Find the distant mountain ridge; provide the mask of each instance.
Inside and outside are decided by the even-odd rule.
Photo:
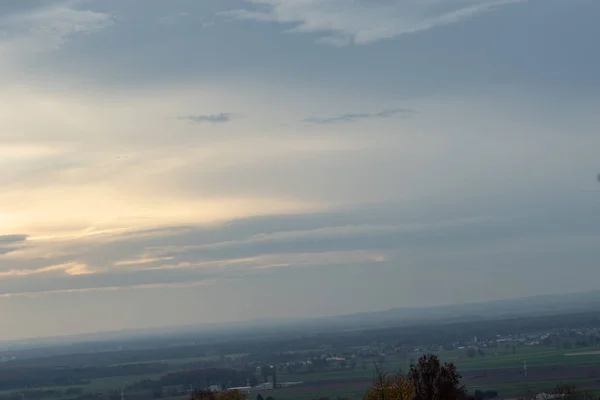
[[[554,295],[543,295],[512,299],[431,307],[406,307],[384,310],[332,316],[288,319],[282,318],[267,318],[258,320],[221,323],[199,324],[166,327],[92,333],[49,338],[44,338],[5,342],[6,347],[10,349],[14,345],[19,348],[58,345],[68,343],[73,347],[80,343],[132,340],[144,341],[166,336],[177,336],[182,338],[209,337],[216,335],[223,339],[231,335],[247,334],[249,337],[267,335],[275,331],[288,331],[295,334],[336,330],[353,330],[416,325],[506,319],[532,316],[543,316],[600,311],[600,291]]]
[[[339,324],[379,326],[388,324],[396,325],[444,322],[460,322],[532,316],[541,316],[557,314],[576,313],[592,311],[600,311],[600,291],[576,293],[554,295],[541,295],[522,298],[432,307],[417,307],[395,308],[387,310],[319,318],[323,323],[328,319],[330,323]]]

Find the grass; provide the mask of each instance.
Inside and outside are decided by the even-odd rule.
[[[163,363],[168,364],[172,366],[177,366],[196,362],[205,361],[214,361],[220,358],[217,356],[201,356],[199,357],[183,358],[165,359],[153,360],[140,362],[136,362],[113,364],[109,366],[113,367],[118,366],[139,365],[142,364]]]
[[[471,393],[476,390],[494,390],[498,392],[500,397],[514,397],[526,394],[527,393],[539,393],[545,391],[549,391],[553,389],[559,384],[574,384],[581,389],[591,393],[596,393],[600,394],[600,388],[592,390],[587,390],[585,385],[598,385],[598,380],[594,378],[585,379],[567,380],[562,382],[551,379],[547,380],[506,384],[469,385],[468,389]]]
[[[467,357],[466,350],[455,350],[438,352],[438,356],[444,361],[454,362],[460,371],[486,370],[490,371],[509,368],[523,368],[523,360],[527,360],[528,367],[545,366],[579,366],[583,367],[600,363],[600,354],[589,354],[576,357],[564,355],[572,350],[519,346],[514,355],[511,348],[486,349],[485,356]],[[321,397],[338,397],[361,398],[375,372],[373,363],[369,363],[366,370],[359,366],[353,371],[349,369],[340,371],[320,372],[309,374],[280,374],[280,380],[297,381],[302,381],[306,383],[296,390],[279,389],[274,397],[278,400],[315,399]],[[469,384],[468,389],[472,391],[477,390],[496,390],[503,396],[515,396],[530,392],[538,392],[556,387],[556,379],[500,383],[489,382],[478,384]],[[395,356],[388,356],[382,367],[385,371],[394,372],[400,370],[407,371],[409,367],[409,358],[417,360],[421,354],[411,354],[403,359]],[[598,386],[600,391],[600,381],[596,378],[568,380],[568,382],[581,386]],[[332,380],[332,384],[343,386],[347,383],[348,386],[364,383],[360,390],[355,390],[343,388],[333,389],[325,383]],[[596,351],[600,348],[587,348],[586,351]],[[319,381],[319,386],[315,385]]]
[[[162,363],[168,364],[170,366],[175,368],[198,362],[207,361],[217,361],[220,357],[217,355],[213,355],[209,356],[202,356],[186,358],[179,358],[165,359],[153,360],[140,362],[122,363],[110,365],[113,366],[120,366],[141,364]],[[235,359],[243,357],[248,355],[248,353],[234,353],[232,354],[225,355],[225,359]]]
[[[526,360],[528,366],[568,365],[585,365],[591,363],[600,362],[600,354],[588,355],[584,357],[571,357],[565,356],[565,350],[550,350],[540,349],[537,351],[528,350],[522,352],[520,348],[516,354],[511,354],[487,355],[483,357],[478,357],[470,359],[466,359],[456,360],[455,363],[459,369],[464,370],[514,368],[519,368],[523,366],[523,362]]]
[[[468,357],[465,350],[438,351],[438,356],[444,361],[454,362],[460,371],[489,370],[512,368],[522,368],[524,359],[529,367],[544,366],[585,366],[600,363],[600,354],[590,354],[566,357],[565,353],[576,353],[576,349],[560,350],[551,348],[519,346],[514,355],[510,348],[487,349],[484,356]],[[303,381],[303,385],[263,392],[263,397],[272,396],[278,400],[309,400],[324,397],[334,398],[347,396],[350,400],[361,399],[375,373],[375,365],[370,361],[364,370],[360,364],[354,370],[348,369],[333,371],[322,371],[309,374],[292,374],[282,373],[278,375],[280,381]],[[529,392],[537,392],[554,387],[556,383],[553,379],[504,383],[495,384],[491,382],[469,384],[468,390],[496,390],[503,396],[514,396]],[[94,379],[87,385],[43,388],[64,391],[69,388],[81,387],[85,392],[105,392],[125,387],[143,379],[158,379],[162,374],[146,374]],[[402,358],[394,355],[386,356],[386,362],[381,366],[385,372],[408,371],[410,359],[417,360],[421,354],[414,353]],[[217,357],[200,357],[169,359],[153,361],[168,363],[173,371],[185,368],[186,364],[214,359]],[[584,385],[600,392],[600,382],[595,378],[568,381],[577,385]],[[228,358],[243,357],[245,353],[227,355]],[[600,350],[600,347],[584,349],[587,352]],[[20,391],[12,390],[0,392],[1,395]],[[256,395],[251,395],[251,399]]]
[[[279,389],[270,391],[266,391],[262,394],[264,398],[271,396],[278,400],[310,400],[325,397],[332,399],[339,397],[346,397],[352,400],[357,400],[362,398],[367,388],[359,387],[344,387],[342,386],[338,388],[320,388],[322,389],[308,387],[304,387],[303,390],[295,390]],[[251,394],[250,399],[253,397]]]
[[[77,386],[83,388],[85,392],[102,392],[115,389],[120,389],[130,385],[138,381],[145,379],[157,379],[164,375],[162,374],[146,374],[142,375],[133,375],[113,377],[99,378],[91,380],[89,385]]]
[[[0,391],[0,396],[9,395],[15,393],[20,393],[27,390],[55,390],[63,392],[68,389],[77,388],[81,388],[85,393],[104,392],[111,390],[117,390],[125,387],[143,379],[156,379],[163,375],[161,374],[146,374],[144,375],[133,375],[114,377],[99,378],[90,380],[90,384],[80,385],[62,386],[40,387],[40,388],[9,390]],[[61,396],[61,398],[67,398],[67,396]]]

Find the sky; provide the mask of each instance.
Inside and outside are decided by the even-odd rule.
[[[600,133],[600,55],[598,49],[600,2],[591,0],[143,0],[7,0],[0,0],[0,318],[4,322],[0,340],[126,329],[273,318],[323,316],[402,307],[420,307],[594,290],[600,278]]]

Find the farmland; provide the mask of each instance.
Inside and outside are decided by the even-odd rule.
[[[600,389],[600,349],[594,349],[576,356],[563,350],[548,349],[541,347],[521,347],[516,355],[509,349],[498,349],[492,353],[472,359],[460,351],[441,351],[437,353],[442,360],[455,363],[462,375],[465,383],[470,390],[495,390],[505,397],[531,392],[539,392],[553,387],[558,382],[576,383],[580,387],[588,389]],[[368,363],[365,368],[361,368],[297,374],[283,373],[279,374],[279,381],[284,382],[299,381],[304,383],[297,386],[266,391],[262,394],[271,396],[278,400],[290,400],[328,397],[333,398],[341,397],[351,399],[359,399],[371,383],[375,370],[373,363]],[[136,381],[159,378],[160,374],[146,374],[94,379],[85,385],[43,388],[65,391],[70,388],[81,388],[84,393],[101,393],[126,387]],[[409,362],[403,357],[389,356],[379,366],[386,371],[392,372],[409,369]],[[199,359],[183,359],[161,360],[171,366],[172,371],[184,370]],[[523,376],[523,363],[526,359],[528,366],[527,377]],[[408,359],[420,357],[420,353],[410,353]],[[3,395],[11,393],[4,391]]]
[[[579,387],[593,390],[600,390],[600,351],[576,357],[566,355],[564,350],[549,350],[542,347],[522,347],[514,355],[510,349],[502,349],[492,354],[473,359],[464,356],[460,351],[442,351],[437,353],[442,360],[455,363],[469,390],[496,390],[503,397],[512,397],[530,392],[538,392],[551,389],[559,382],[574,383]],[[300,387],[282,389],[274,391],[276,399],[290,400],[325,397],[346,397],[350,399],[359,399],[371,382],[375,371],[372,363],[366,370],[346,371],[303,375],[281,375],[282,379],[297,380],[301,379],[306,383]],[[382,364],[382,368],[391,372],[409,369],[409,363],[392,357]],[[523,377],[523,360],[527,360],[527,377]],[[410,354],[416,358],[420,354]]]
[[[103,399],[120,400],[122,391],[127,399],[147,400],[161,398],[183,399],[189,395],[189,388],[251,386],[276,380],[280,387],[273,389],[252,389],[251,397],[261,394],[279,400],[307,400],[323,398],[360,399],[371,383],[377,368],[387,372],[406,371],[423,353],[435,353],[442,361],[455,363],[468,390],[496,391],[502,399],[550,389],[559,382],[574,383],[587,390],[600,390],[600,349],[597,330],[588,324],[600,320],[598,313],[588,314],[516,319],[480,321],[476,324],[465,322],[433,325],[387,327],[361,330],[310,332],[305,330],[277,332],[252,336],[241,334],[196,341],[186,337],[164,337],[141,344],[137,341],[94,345],[94,352],[70,352],[63,349],[41,349],[10,353],[13,359],[0,363],[0,399],[69,400]],[[288,387],[280,386],[287,382],[302,382]],[[527,364],[526,377],[523,369],[525,360]]]

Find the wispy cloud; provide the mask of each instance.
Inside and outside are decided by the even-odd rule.
[[[0,235],[0,245],[13,244],[11,243],[21,242],[27,239],[27,235],[23,235],[13,234],[11,235]]]
[[[348,113],[331,117],[318,117],[305,119],[304,122],[315,124],[331,124],[353,122],[370,119],[376,119],[387,118],[395,116],[409,117],[416,112],[412,109],[400,108],[395,109],[389,109],[374,113]]]
[[[205,123],[218,124],[230,122],[233,118],[233,114],[229,113],[220,113],[216,114],[205,114],[191,115],[181,116],[177,119],[187,121],[194,124]]]
[[[294,33],[322,33],[319,42],[337,46],[351,44],[366,44],[407,34],[412,34],[455,23],[503,5],[520,2],[524,0],[446,0],[442,1],[404,0],[390,0],[376,1],[362,0],[350,2],[343,0],[246,0],[248,7],[224,12],[223,16],[235,19],[274,22],[295,25],[288,31]]]
[[[54,265],[37,269],[13,269],[6,271],[0,272],[0,278],[22,277],[26,276],[50,273],[60,271],[64,271],[65,274],[72,276],[92,274],[93,272],[87,265],[78,263],[66,263],[68,264]]]
[[[187,12],[179,12],[178,14],[165,16],[159,18],[158,21],[159,24],[167,25],[171,25],[176,23],[182,19],[190,16],[191,15]]]
[[[205,286],[213,284],[215,280],[200,280],[200,281],[176,283],[160,284],[147,284],[124,286],[113,286],[77,289],[64,289],[40,291],[7,293],[0,293],[0,298],[6,298],[18,296],[35,297],[39,296],[57,294],[80,293],[103,292],[107,292],[127,290],[138,290],[161,289],[169,288],[174,289],[188,288],[200,286]]]
[[[27,241],[27,235],[0,235],[0,255],[7,254],[14,251],[21,249],[26,239]]]
[[[313,215],[278,216],[236,220],[225,224],[154,229],[152,235],[147,231],[114,233],[110,236],[88,236],[40,239],[33,241],[22,253],[11,255],[10,259],[0,259],[0,294],[7,294],[77,290],[88,290],[111,287],[136,287],[141,285],[174,284],[211,279],[230,279],[277,267],[294,267],[367,263],[385,261],[388,250],[397,248],[396,240],[407,240],[426,231],[460,229],[492,222],[491,218],[471,218],[442,221],[407,222],[376,208],[370,208],[370,217],[365,220],[358,218],[351,212],[322,213]],[[8,243],[16,242],[24,236],[0,236],[0,241]],[[387,224],[382,224],[378,215],[384,212]]]
[[[509,251],[518,255],[524,251],[519,241],[526,240],[536,248],[544,248],[544,241],[552,240],[556,249],[588,248],[597,242],[597,232],[590,232],[589,237],[566,241],[561,237],[548,237],[546,213],[520,218],[514,216],[466,215],[462,217],[457,214],[445,219],[438,216],[420,216],[417,211],[411,212],[411,219],[390,204],[311,214],[267,216],[235,220],[228,223],[165,228],[117,233],[109,237],[97,236],[61,239],[40,239],[31,243],[22,253],[7,259],[0,258],[0,294],[64,293],[74,291],[110,290],[114,288],[167,287],[208,280],[219,281],[242,278],[276,268],[295,269],[313,266],[364,265],[372,263],[393,262],[400,253],[412,257],[412,262],[451,255],[460,257],[463,253],[475,256]],[[566,238],[578,231],[581,221],[576,219],[564,226]],[[4,242],[14,241],[20,238],[1,237]]]
[[[26,56],[43,52],[56,50],[60,48],[72,37],[79,34],[88,34],[110,27],[114,22],[112,15],[94,11],[77,9],[76,6],[82,1],[74,0],[58,1],[51,5],[17,12],[0,17],[0,25],[3,31],[3,35],[0,39],[0,53],[4,57],[15,57],[19,59]]]

